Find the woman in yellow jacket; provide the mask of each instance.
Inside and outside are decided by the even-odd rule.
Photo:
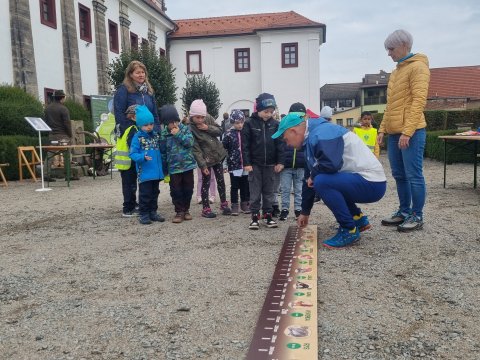
[[[378,133],[377,142],[382,145],[384,137],[384,133],[388,134],[388,154],[393,176],[396,182],[399,201],[399,208],[390,216],[382,220],[382,224],[388,226],[397,226],[397,230],[402,232],[417,230],[423,228],[423,211],[426,195],[426,187],[423,172],[423,158],[426,136],[426,123],[423,111],[426,104],[430,75],[428,59],[425,55],[411,53],[413,38],[411,34],[404,30],[396,30],[387,37],[384,44],[389,56],[398,64],[390,76],[387,92],[387,106]]]

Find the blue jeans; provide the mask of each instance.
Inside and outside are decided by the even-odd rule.
[[[426,186],[423,171],[423,158],[426,139],[426,129],[418,129],[409,140],[409,146],[405,149],[399,149],[398,142],[401,134],[388,134],[388,156],[391,168],[392,174],[396,182],[398,196],[400,204],[399,209],[404,215],[413,214],[423,219],[423,209],[426,197]]]
[[[313,181],[315,190],[333,214],[342,228],[351,229],[355,228],[354,216],[360,215],[361,209],[357,207],[356,203],[371,203],[379,201],[384,195],[386,190],[386,181],[382,182],[374,182],[366,180],[361,175],[354,173],[342,172],[338,172],[333,174],[318,174]]]
[[[282,209],[289,210],[290,204],[290,193],[293,182],[294,198],[294,210],[301,210],[302,190],[302,184],[304,176],[304,168],[298,168],[297,169],[291,168],[285,168],[280,174],[281,193]]]

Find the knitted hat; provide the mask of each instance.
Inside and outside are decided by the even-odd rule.
[[[197,99],[193,101],[190,107],[189,115],[192,116],[206,116],[207,114],[207,108],[205,104],[202,99]]]
[[[245,116],[242,110],[235,109],[233,110],[232,110],[230,115],[229,118],[231,124],[233,124],[236,122],[242,122],[245,120]]]
[[[305,113],[307,112],[306,108],[302,103],[298,102],[293,104],[290,106],[289,112],[298,112]]]
[[[332,108],[328,106],[324,106],[321,110],[320,115],[321,118],[330,119],[331,119],[333,114],[333,110]]]
[[[145,105],[140,105],[136,107],[136,123],[139,128],[146,125],[153,124],[154,122],[154,118],[152,114],[149,110]]]
[[[259,112],[264,110],[268,108],[273,108],[274,110],[276,106],[276,102],[274,96],[270,94],[266,93],[261,93],[256,99],[256,111]]]
[[[160,108],[160,110],[159,115],[161,123],[167,125],[170,123],[176,122],[180,122],[179,114],[178,113],[174,105],[165,105]]]
[[[130,105],[126,110],[125,113],[126,115],[131,114],[136,114],[136,108],[140,105],[135,104],[134,105]]]

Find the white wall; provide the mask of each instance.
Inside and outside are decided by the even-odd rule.
[[[55,29],[40,23],[40,10],[39,1],[30,1],[30,6],[31,22],[36,66],[38,87],[38,92],[40,101],[44,102],[44,88],[59,89],[65,89],[64,65],[63,52],[61,15],[60,0],[56,0],[56,18],[57,28]]]
[[[10,24],[9,5],[9,1],[0,1],[0,37],[2,46],[2,50],[0,52],[0,69],[2,69],[0,72],[0,84],[5,83],[9,84],[13,84],[13,65],[12,58],[11,37]]]
[[[273,94],[276,98],[280,113],[286,113],[292,103],[299,101],[305,104],[309,108],[316,112],[320,111],[319,88],[319,53],[321,30],[304,29],[298,30],[267,31],[254,35],[178,40],[171,40],[170,59],[176,69],[177,101],[176,106],[180,111],[181,107],[180,96],[186,80],[186,52],[200,50],[202,57],[202,72],[214,81],[220,92],[220,97],[223,104],[220,110],[220,114],[238,108],[253,110],[253,103],[258,94],[265,92]],[[294,68],[281,68],[281,43],[298,42],[298,56],[299,66]],[[234,48],[250,48],[251,72],[235,72]]]

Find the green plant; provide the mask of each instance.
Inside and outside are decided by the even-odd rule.
[[[207,107],[207,112],[216,119],[219,114],[219,110],[222,105],[220,98],[220,93],[214,82],[210,80],[210,76],[206,76],[202,74],[198,74],[187,76],[185,87],[182,90],[182,94],[181,98],[182,102],[182,111],[187,115],[191,104],[196,99],[203,99],[203,100]]]
[[[21,135],[34,136],[39,134],[27,123],[24,117],[38,117],[43,118],[44,114],[44,110],[40,101],[20,88],[7,85],[0,85],[0,134],[5,135]]]
[[[3,168],[5,175],[8,180],[19,180],[18,163],[17,146],[38,146],[38,136],[34,137],[19,135],[13,136],[0,136],[0,163],[9,163],[11,166]],[[42,138],[42,145],[47,143],[47,137]],[[26,168],[24,168],[24,173],[25,175]],[[31,175],[26,175],[29,177]]]
[[[125,76],[125,70],[130,62],[136,60],[140,61],[145,65],[148,72],[149,80],[154,90],[154,95],[157,102],[157,106],[160,107],[165,104],[172,104],[176,102],[176,94],[175,77],[174,73],[175,69],[169,61],[158,53],[153,47],[143,44],[139,51],[134,50],[121,53],[119,57],[113,61],[108,67],[107,71],[110,83],[116,88],[122,84]]]
[[[92,119],[91,114],[85,106],[72,100],[68,99],[63,104],[68,108],[70,115],[70,120],[82,120],[84,124],[84,130],[86,131],[93,132],[94,128]]]

